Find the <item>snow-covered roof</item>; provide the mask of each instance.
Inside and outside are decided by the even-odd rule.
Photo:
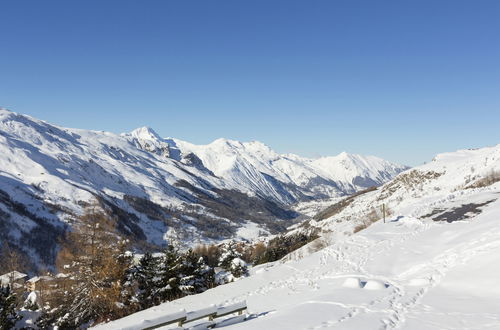
[[[26,282],[35,283],[41,280],[44,281],[50,281],[54,279],[53,277],[49,276],[36,276],[31,278]]]
[[[6,285],[10,284],[10,281],[16,281],[23,278],[27,277],[27,274],[22,273],[17,271],[14,271],[7,273],[0,276],[0,282],[2,285]]]
[[[69,274],[59,273],[54,277],[59,278],[65,278],[70,276],[68,275]]]

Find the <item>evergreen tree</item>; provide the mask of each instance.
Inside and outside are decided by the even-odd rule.
[[[3,330],[14,328],[15,324],[20,318],[16,310],[17,305],[17,301],[16,294],[12,292],[10,286],[0,286],[0,329]]]
[[[160,266],[160,271],[159,275],[161,279],[160,293],[163,301],[170,301],[178,298],[182,296],[182,291],[180,287],[180,278],[183,266],[182,259],[177,248],[172,245],[168,245],[164,252],[164,255],[162,259],[162,263]]]
[[[239,253],[236,249],[236,243],[233,241],[229,241],[231,242],[224,243],[221,248],[221,254],[219,258],[219,262],[218,265],[225,270],[230,271],[233,259],[237,258],[241,258],[241,253]]]
[[[215,276],[214,269],[208,265],[203,257],[199,257],[196,263],[196,268],[194,274],[197,279],[195,286],[195,292],[200,293],[215,286]]]
[[[132,267],[133,277],[137,284],[138,291],[136,297],[141,309],[147,308],[160,303],[176,299],[186,295],[198,293],[202,292],[209,288],[214,286],[214,272],[212,268],[207,266],[203,258],[197,256],[191,249],[182,254],[174,245],[169,245],[164,251],[163,256],[159,257],[155,257],[150,253],[146,253],[140,260],[138,265]]]
[[[222,252],[219,261],[219,266],[228,271],[235,277],[246,276],[248,272],[246,264],[242,259],[242,255],[236,248],[236,243],[233,241],[229,241],[231,242],[225,243],[222,247]]]
[[[214,286],[215,282],[214,270],[207,265],[203,257],[200,257],[190,249],[183,256],[183,266],[180,279],[181,289],[184,294],[193,294],[200,293]]]
[[[235,277],[249,276],[248,275],[248,268],[245,262],[240,258],[234,258],[232,261],[230,269],[231,274]]]
[[[140,260],[138,265],[134,267],[134,278],[137,282],[139,291],[137,296],[138,302],[142,310],[143,309],[148,308],[152,306],[157,305],[162,302],[161,289],[160,265],[161,259],[147,252]]]
[[[180,271],[179,278],[179,287],[183,295],[187,295],[191,294],[196,293],[198,279],[196,275],[198,257],[197,257],[190,248],[187,252],[182,255],[182,267]]]

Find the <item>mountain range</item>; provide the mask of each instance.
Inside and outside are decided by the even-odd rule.
[[[152,128],[144,127],[120,135],[107,132],[65,128],[1,108],[0,116],[0,239],[6,240],[23,253],[28,254],[34,265],[52,265],[57,251],[57,239],[78,222],[78,217],[90,203],[96,202],[115,219],[118,233],[127,237],[139,248],[164,246],[168,241],[186,245],[214,242],[230,238],[251,239],[261,235],[278,233],[297,222],[301,214],[291,207],[297,203],[350,195],[367,188],[385,183],[408,168],[376,157],[342,153],[338,156],[310,159],[291,154],[282,155],[260,142],[240,142],[221,138],[207,145],[196,145],[173,138],[161,138]]]

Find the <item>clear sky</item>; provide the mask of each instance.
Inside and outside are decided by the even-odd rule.
[[[139,126],[150,126],[163,136],[171,136],[197,143],[207,143],[219,137],[248,141],[258,139],[281,153],[291,152],[310,157],[348,152],[374,155],[413,166],[429,160],[437,153],[500,143],[500,0],[440,1],[308,0],[300,1],[248,0],[206,1],[166,0],[32,1],[0,1],[0,106],[63,126],[120,132],[129,131]]]

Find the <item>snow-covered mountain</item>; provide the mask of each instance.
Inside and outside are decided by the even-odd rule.
[[[383,183],[405,168],[374,157],[343,154],[336,157],[311,160],[292,155],[280,155],[258,142],[243,143],[220,139],[206,146],[198,146],[174,139],[163,139],[151,129],[143,128],[121,135],[106,132],[64,128],[27,116],[0,109],[0,238],[28,253],[35,264],[53,262],[58,236],[73,224],[75,218],[90,201],[96,200],[115,218],[119,232],[138,244],[162,245],[168,240],[176,240],[188,244],[216,241],[234,237],[251,238],[257,235],[282,231],[293,222],[298,213],[290,209],[291,204],[303,200],[349,194],[370,185]]]
[[[204,319],[186,324],[201,330],[215,325],[229,329],[416,329],[420,330],[455,329],[500,329],[498,274],[500,270],[500,145],[474,150],[464,150],[438,155],[433,161],[405,172],[379,188],[340,200],[318,214],[315,219],[297,226],[294,230],[322,230],[323,237],[299,249],[278,262],[256,266],[249,277],[207,291],[201,294],[181,298],[96,327],[100,330],[142,328],[183,309],[196,312],[215,304],[223,306],[245,300],[248,307],[248,316],[230,316],[212,321]],[[384,222],[379,208],[383,203],[391,211]]]
[[[292,154],[282,155],[277,153],[263,143],[257,141],[243,142],[224,139],[218,139],[207,145],[196,145],[173,138],[162,139],[151,129],[147,127],[142,127],[129,134],[123,134],[124,137],[136,139],[139,146],[145,149],[177,160],[223,179],[230,188],[241,190],[248,194],[263,196],[285,204],[306,200],[346,195],[372,186],[376,186],[388,181],[407,167],[392,163],[373,156],[362,156],[343,152],[337,156],[314,159],[303,158]]]
[[[389,213],[404,213],[413,217],[426,217],[430,219],[452,221],[463,219],[474,214],[474,206],[452,209],[451,205],[461,204],[466,205],[474,202],[474,197],[478,191],[499,191],[497,182],[500,181],[500,145],[478,149],[461,150],[437,155],[431,162],[411,169],[399,174],[395,178],[376,189],[368,189],[350,197],[336,199],[335,203],[325,208],[311,219],[294,227],[291,231],[316,230],[337,238],[351,234],[356,227],[360,228],[382,217],[382,208],[384,204]],[[307,213],[307,208],[314,208],[315,201],[302,205],[302,212]]]

